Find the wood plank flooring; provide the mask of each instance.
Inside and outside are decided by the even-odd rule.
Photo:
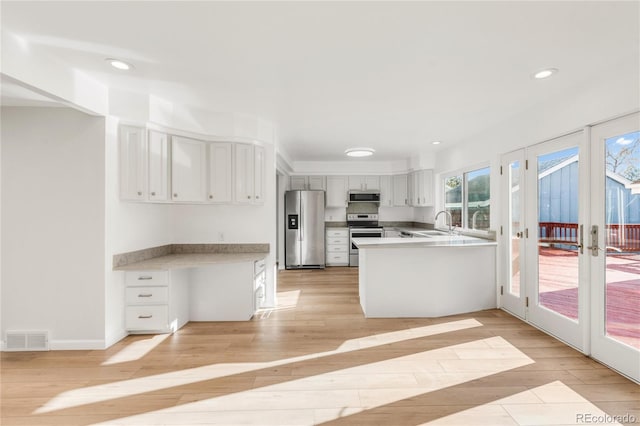
[[[499,425],[586,424],[584,416],[627,415],[627,423],[640,422],[640,387],[552,338],[501,311],[494,310],[434,319],[365,319],[358,304],[356,268],[333,268],[322,271],[285,271],[279,274],[279,307],[265,311],[249,322],[190,323],[173,335],[131,336],[105,351],[66,351],[1,354],[1,424],[6,425],[162,424],[349,425],[407,425],[430,424],[465,425]]]

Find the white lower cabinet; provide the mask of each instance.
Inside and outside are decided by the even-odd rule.
[[[349,266],[349,239],[348,228],[327,228],[325,237],[326,245],[326,266]]]
[[[128,332],[136,333],[174,332],[188,322],[189,318],[188,293],[188,279],[186,270],[176,270],[172,271],[125,271],[125,327]]]

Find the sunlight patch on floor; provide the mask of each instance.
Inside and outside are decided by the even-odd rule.
[[[518,425],[525,426],[556,425],[603,424],[620,425],[614,418],[608,417],[606,413],[559,380],[548,384],[540,386],[485,404],[428,422],[421,425],[484,425],[507,426]],[[598,421],[593,419],[601,419],[607,421]]]
[[[269,362],[241,363],[227,363],[215,364],[172,372],[71,390],[61,393],[36,410],[35,414],[45,413],[88,404],[96,403],[169,388],[200,382],[262,369],[271,368],[297,362],[320,358],[403,341],[482,326],[475,318],[414,328],[364,337],[347,341],[335,350],[316,353]]]
[[[145,356],[166,339],[171,334],[160,334],[158,335],[150,336],[142,339],[134,341],[128,344],[121,350],[102,363],[102,365],[110,365],[138,360]]]
[[[426,394],[534,363],[534,361],[499,336],[470,342],[369,363],[326,373],[282,382],[282,377],[257,376],[255,389],[223,395],[194,402],[187,400],[181,405],[138,415],[122,418],[101,424],[184,424],[206,420],[207,424],[226,424],[239,421],[243,424],[316,424],[347,416],[356,415],[367,410]],[[469,356],[470,350],[477,355],[473,357]]]

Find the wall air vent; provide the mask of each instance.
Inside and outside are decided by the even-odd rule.
[[[48,331],[7,331],[6,336],[6,342],[5,351],[48,351],[49,349]]]

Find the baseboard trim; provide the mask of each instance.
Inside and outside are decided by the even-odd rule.
[[[105,350],[105,340],[50,340],[50,349],[53,350]]]

